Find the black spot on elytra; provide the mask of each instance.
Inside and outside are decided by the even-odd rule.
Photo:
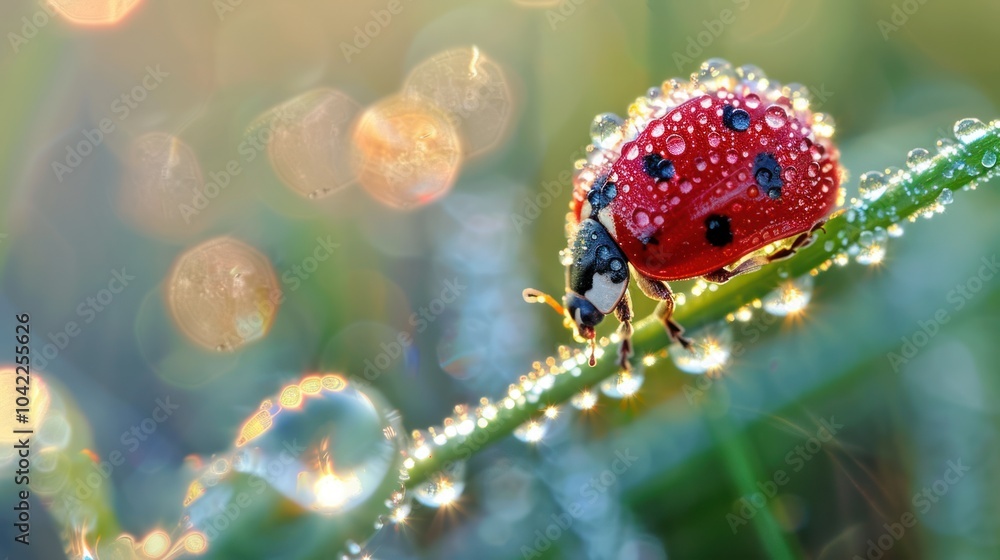
[[[750,125],[750,115],[746,110],[734,108],[733,106],[726,104],[723,109],[723,122],[725,126],[735,131],[746,131]]]
[[[754,177],[757,184],[771,199],[776,199],[780,197],[783,184],[781,177],[781,168],[773,154],[769,153],[761,153],[756,156],[754,164]]]
[[[717,214],[712,214],[706,218],[705,222],[706,228],[706,239],[712,245],[718,247],[722,247],[732,242],[733,236],[730,226],[730,217]]]
[[[594,217],[600,210],[606,207],[613,201],[617,194],[617,187],[615,183],[604,180],[595,181],[595,185],[588,194],[588,201],[593,209],[590,217]]]
[[[645,171],[649,176],[658,181],[666,181],[671,179],[675,173],[674,165],[672,161],[664,158],[657,154],[649,154],[644,157],[643,162],[643,166]]]

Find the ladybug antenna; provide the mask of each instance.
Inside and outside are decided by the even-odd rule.
[[[565,309],[556,299],[549,295],[538,290],[529,288],[522,291],[522,295],[525,301],[529,303],[539,303],[546,304],[556,311],[560,316],[565,316]]]

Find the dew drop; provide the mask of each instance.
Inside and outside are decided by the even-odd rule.
[[[948,205],[952,203],[954,199],[953,193],[950,189],[944,188],[939,194],[936,200],[939,203],[943,205]]]
[[[982,165],[987,168],[992,168],[996,164],[997,160],[997,154],[994,152],[989,150],[984,153],[981,161]]]
[[[690,350],[684,349],[680,344],[675,342],[671,344],[669,351],[670,356],[678,369],[687,373],[702,374],[720,369],[727,363],[731,355],[732,343],[732,330],[725,322],[719,324],[703,328],[690,335],[692,346]]]
[[[859,182],[859,192],[864,199],[872,201],[876,200],[884,194],[888,186],[888,182],[883,174],[877,171],[869,171],[861,176]]]
[[[709,145],[714,148],[719,146],[722,139],[721,135],[714,131],[709,133],[708,138]]]
[[[932,160],[932,156],[928,150],[921,148],[916,148],[909,151],[906,158],[906,164],[909,169],[914,172],[920,172],[927,168]]]
[[[866,247],[860,248],[855,257],[856,262],[863,265],[875,265],[881,263],[884,259],[886,253],[884,245],[876,243],[873,243]]]
[[[957,139],[964,144],[968,144],[980,138],[986,134],[988,130],[987,125],[978,119],[970,118],[958,120],[954,126],[954,133]]]
[[[904,233],[904,229],[901,225],[894,223],[889,226],[886,230],[889,237],[893,238],[897,238],[901,237]]]
[[[570,405],[579,410],[589,410],[594,408],[598,401],[597,394],[588,389],[580,392],[573,396],[570,400]]]
[[[755,109],[759,107],[760,103],[760,97],[755,93],[749,93],[744,99],[747,108],[751,109]]]
[[[693,188],[693,184],[688,179],[684,179],[679,183],[679,188],[682,194],[686,194],[690,192]]]
[[[649,223],[649,216],[647,212],[641,209],[636,209],[633,215],[633,219],[636,225],[640,227],[646,227]]]
[[[363,391],[338,374],[306,376],[293,385],[286,386],[273,401],[269,400],[246,420],[240,430],[231,462],[214,461],[202,475],[202,488],[223,488],[225,479],[234,471],[260,477],[274,489],[305,508],[330,516],[346,516],[353,510],[377,500],[381,502],[390,496],[381,494],[387,480],[397,477],[402,464],[403,441],[401,420],[398,414],[388,408],[383,398],[371,388],[365,387]],[[218,508],[212,496],[193,494],[189,491],[187,515],[196,528],[212,523]],[[288,456],[287,444],[294,438],[298,442],[299,454],[286,462],[281,459]],[[274,469],[273,464],[280,461],[286,465],[284,469]]]
[[[698,157],[694,159],[695,165],[695,166],[698,171],[704,171],[707,167],[707,162],[702,157]]]
[[[603,382],[600,387],[602,393],[611,398],[616,399],[623,399],[635,395],[641,387],[644,381],[644,375],[639,368],[629,372],[621,372]]]
[[[768,107],[765,111],[765,121],[768,126],[774,129],[778,129],[784,126],[787,122],[788,118],[785,109],[779,105],[775,104]]]
[[[675,156],[681,155],[685,151],[686,145],[685,140],[680,135],[672,134],[666,139],[666,148],[669,153]]]
[[[798,313],[805,309],[811,298],[813,287],[813,278],[807,275],[795,280],[787,281],[762,299],[763,310],[773,315],[782,317]]]
[[[436,508],[452,504],[461,497],[465,487],[465,463],[461,461],[456,461],[451,463],[444,469],[431,476],[430,480],[419,485],[414,491],[414,495],[417,501],[426,506]]]
[[[657,138],[663,135],[665,128],[662,122],[657,121],[651,129],[651,135],[653,138]]]
[[[547,417],[543,416],[536,419],[530,420],[519,426],[513,432],[514,437],[523,442],[528,443],[537,443],[541,441],[548,432],[550,425],[550,421]]]
[[[622,129],[624,122],[620,116],[612,113],[603,113],[596,116],[591,124],[590,131],[592,141],[595,146],[606,149],[610,149],[617,145],[623,138],[623,133]]]
[[[726,153],[726,159],[727,163],[731,164],[735,164],[738,162],[739,156],[735,149],[729,149]]]

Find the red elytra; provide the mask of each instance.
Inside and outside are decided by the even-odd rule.
[[[839,182],[838,150],[827,138],[817,138],[808,124],[797,119],[786,97],[763,103],[755,93],[742,94],[722,91],[690,99],[649,123],[633,140],[622,145],[620,155],[607,173],[607,181],[614,184],[618,193],[596,217],[609,231],[635,269],[647,277],[668,281],[692,278],[715,272],[770,244],[811,230],[831,213],[837,202]],[[574,193],[573,214],[578,222],[585,207],[589,218],[588,191],[578,187]],[[674,169],[669,180],[658,179],[648,168],[652,162]],[[746,111],[737,114],[740,119],[733,127],[733,110]]]

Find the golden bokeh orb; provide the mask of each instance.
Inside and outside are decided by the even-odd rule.
[[[436,54],[421,63],[411,71],[405,83],[404,92],[419,95],[430,100],[446,112],[459,133],[466,156],[470,157],[486,153],[498,145],[508,128],[512,115],[512,95],[503,68],[475,46],[452,49]]]
[[[136,138],[131,143],[128,159],[117,202],[118,209],[123,218],[139,230],[155,236],[166,237],[178,237],[191,232],[196,213],[195,202],[198,192],[205,188],[201,167],[192,149],[174,135],[153,131]]]
[[[265,336],[271,327],[282,297],[277,278],[269,260],[254,248],[240,241],[227,237],[212,239],[190,249],[179,257],[167,282],[166,295],[169,309],[178,327],[192,341],[208,349],[219,351],[232,351]]]
[[[351,127],[361,111],[360,105],[344,93],[334,89],[322,88],[304,93],[272,109],[265,118],[272,131],[272,137],[268,145],[268,155],[273,169],[284,184],[297,193],[310,198],[321,198],[355,182],[355,174],[350,162]]]
[[[462,159],[462,151],[458,134],[448,115],[428,99],[414,95],[396,95],[380,101],[363,112],[353,134],[352,159],[359,181],[369,194],[387,206],[399,209],[409,209],[429,203],[446,194],[454,184]]]
[[[141,4],[143,0],[48,0],[48,4],[61,16],[71,23],[81,25],[113,25],[121,21],[133,11],[137,6]]]

